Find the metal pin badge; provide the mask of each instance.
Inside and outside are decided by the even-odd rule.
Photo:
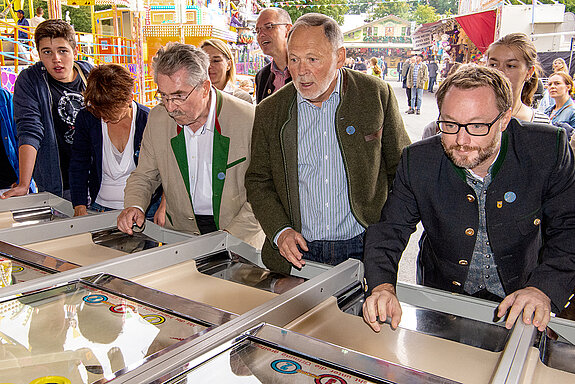
[[[509,203],[513,203],[516,199],[517,196],[516,195],[514,192],[509,191],[504,194],[504,200]]]
[[[346,132],[349,136],[350,135],[354,134],[356,130],[354,126],[349,126],[346,128]]]
[[[220,172],[217,174],[217,178],[220,180],[224,180],[225,178],[225,174],[224,172]]]
[[[497,201],[497,208],[502,208],[503,204],[503,201]]]

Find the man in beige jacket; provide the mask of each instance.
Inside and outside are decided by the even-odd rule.
[[[125,208],[118,217],[118,229],[131,235],[133,224],[140,226],[144,223],[144,210],[148,206],[153,191],[161,184],[164,192],[165,206],[165,225],[169,228],[198,235],[218,230],[224,230],[258,248],[263,245],[264,235],[247,199],[244,184],[244,176],[250,161],[251,136],[254,114],[254,106],[217,90],[211,86],[208,74],[209,60],[207,55],[198,48],[178,43],[169,43],[158,51],[152,62],[154,78],[158,86],[157,98],[161,103],[151,110],[143,136],[138,165],[127,181],[124,202]]]
[[[423,54],[417,54],[415,63],[411,64],[407,76],[407,87],[411,89],[411,100],[410,109],[406,112],[409,114],[420,114],[420,110],[423,96],[423,90],[429,78],[427,65],[423,61]]]

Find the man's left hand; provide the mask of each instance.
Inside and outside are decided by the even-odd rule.
[[[540,331],[544,331],[550,320],[551,315],[551,302],[548,296],[538,289],[534,287],[527,287],[514,292],[505,297],[498,307],[497,317],[503,317],[509,309],[509,313],[505,325],[507,329],[511,329],[523,310],[523,322],[526,324],[531,324],[531,319],[533,316],[533,324]]]

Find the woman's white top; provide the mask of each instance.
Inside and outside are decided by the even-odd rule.
[[[134,159],[134,141],[137,106],[135,102],[132,102],[132,108],[133,114],[129,137],[123,152],[120,152],[112,143],[109,136],[107,123],[101,120],[102,130],[102,179],[99,192],[96,199],[96,203],[108,208],[117,209],[124,209],[124,189],[128,178],[130,174],[136,167]]]

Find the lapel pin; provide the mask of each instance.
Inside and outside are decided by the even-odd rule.
[[[516,195],[514,192],[509,191],[504,194],[504,200],[509,203],[513,203],[516,199],[517,196]]]
[[[503,204],[503,201],[497,201],[497,208],[502,208]]]
[[[224,180],[225,178],[225,174],[224,172],[220,172],[217,174],[217,178],[220,180]]]
[[[346,128],[346,132],[349,136],[350,135],[354,134],[356,130],[354,126],[349,126]]]

